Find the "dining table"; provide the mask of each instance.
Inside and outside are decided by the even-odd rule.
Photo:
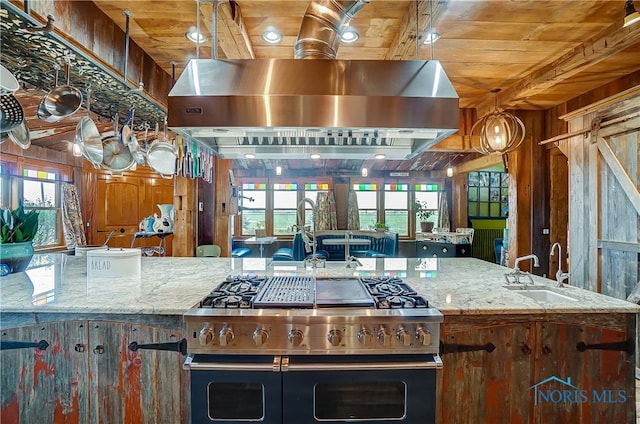
[[[244,240],[244,244],[248,244],[259,245],[260,257],[264,257],[264,246],[272,244],[277,241],[277,237],[273,236],[259,237],[254,236]]]

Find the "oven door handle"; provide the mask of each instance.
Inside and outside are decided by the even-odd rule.
[[[289,363],[289,357],[282,357],[281,371],[325,371],[329,370],[342,371],[373,371],[396,370],[438,369],[444,367],[439,355],[434,355],[433,360],[425,361],[408,361],[386,362],[345,363]]]
[[[195,362],[192,356],[188,356],[183,365],[183,369],[188,370],[220,371],[268,371],[279,372],[280,370],[281,356],[275,356],[272,363],[238,363],[216,362]]]

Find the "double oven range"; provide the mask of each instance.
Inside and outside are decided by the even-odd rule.
[[[438,353],[440,324],[443,320],[442,314],[401,280],[389,277],[316,278],[309,276],[275,276],[239,275],[228,277],[196,306],[185,314],[188,356],[184,366],[190,371],[192,423],[256,423],[291,424],[356,422],[365,424],[387,422],[413,424],[435,422],[436,370],[442,366]]]

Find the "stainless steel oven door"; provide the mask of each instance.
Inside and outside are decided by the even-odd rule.
[[[281,389],[280,356],[222,355],[193,355],[188,357],[183,367],[190,370],[191,390],[191,408],[192,424],[210,423],[227,424],[282,423],[282,393]]]
[[[383,422],[396,422],[406,424],[426,424],[435,422],[436,398],[436,370],[442,366],[439,355],[351,355],[329,356],[294,356],[282,358],[283,400],[283,424],[333,423],[346,423],[379,424]]]

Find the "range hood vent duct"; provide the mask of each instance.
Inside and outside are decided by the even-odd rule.
[[[260,159],[306,159],[314,152],[327,159],[372,159],[376,154],[383,153],[387,159],[409,159],[459,130],[459,98],[438,61],[391,61],[335,60],[338,35],[351,19],[368,1],[329,1],[312,2],[305,15],[295,47],[295,57],[302,59],[327,59],[331,60],[259,59],[236,60],[198,59],[191,60],[168,95],[168,127],[177,133],[203,144],[224,158],[242,158],[250,152]]]

